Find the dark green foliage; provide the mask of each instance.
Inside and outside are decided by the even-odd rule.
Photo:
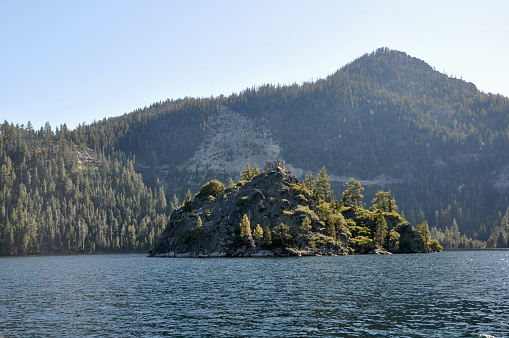
[[[391,189],[389,189],[388,192],[383,192],[385,191],[380,190],[376,193],[376,197],[371,201],[375,204],[373,204],[372,209],[374,210],[378,209],[384,212],[392,212],[397,210],[397,205],[396,207],[395,201],[391,194]]]
[[[302,222],[301,226],[300,227],[300,231],[304,233],[310,230],[311,230],[311,222],[307,216],[306,216]]]
[[[342,197],[343,195],[343,202],[346,206],[350,206],[350,205],[356,209],[362,207],[360,200],[364,197],[362,193],[365,189],[361,186],[360,182],[352,178],[346,185],[347,185],[347,189],[343,192]]]
[[[263,238],[263,230],[259,224],[257,224],[255,230],[253,232],[253,238],[258,241]]]
[[[425,246],[428,246],[430,241],[430,234],[429,227],[427,221],[425,221],[421,224],[417,225],[417,230],[423,241]]]
[[[388,247],[388,251],[389,250],[393,252],[397,252],[399,249],[399,240],[401,236],[400,235],[395,229],[391,229],[389,233]],[[435,242],[438,244],[438,241]]]
[[[509,206],[505,213],[499,226],[494,227],[493,231],[490,236],[488,240],[488,247],[505,248],[509,248]]]
[[[282,223],[279,224],[279,225],[274,228],[274,237],[279,240],[280,245],[284,247],[292,237],[289,233],[289,228],[286,224]]]
[[[325,166],[319,171],[316,181],[316,188],[318,191],[319,198],[322,199],[327,202],[331,202],[333,198],[333,192],[331,189],[330,181],[330,177],[327,174]]]
[[[432,240],[436,240],[446,249],[465,249],[484,248],[487,246],[487,242],[476,239],[473,239],[465,234],[461,233],[455,219],[453,219],[453,223],[451,227],[446,226],[444,231],[434,226],[430,229],[430,233],[429,237]]]
[[[265,227],[263,234],[263,243],[262,243],[265,248],[270,248],[272,245],[272,237],[270,229],[267,227]]]
[[[185,195],[184,202],[185,203],[192,202],[192,195],[189,188],[188,188]]]
[[[167,207],[164,192],[161,187],[151,189],[145,185],[140,174],[135,172],[133,162],[123,157],[111,159],[74,143],[65,125],[53,133],[48,123],[40,132],[4,123],[0,128],[0,255],[14,255],[83,252],[108,252],[149,251],[161,234],[166,222]]]
[[[260,171],[256,163],[253,165],[252,174],[252,178],[256,177],[256,176],[260,175]]]
[[[351,243],[352,247],[357,248],[359,252],[366,253],[371,250],[375,248],[375,241],[372,239],[368,237],[364,236],[358,236],[356,237],[351,239]]]
[[[312,173],[308,173],[308,174],[305,179],[304,182],[305,187],[311,191],[313,191],[316,187],[316,182],[313,177]]]
[[[199,240],[201,234],[201,230],[196,228],[191,228],[180,232],[178,239],[183,244],[189,244],[194,243],[194,242]]]
[[[385,246],[386,238],[388,232],[388,228],[386,220],[382,210],[378,210],[376,213],[376,217],[375,219],[376,223],[375,236],[375,241],[380,247],[384,247]]]

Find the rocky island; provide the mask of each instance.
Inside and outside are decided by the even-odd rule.
[[[430,240],[428,226],[426,222],[414,228],[396,211],[397,207],[390,192],[378,191],[370,209],[365,209],[361,202],[363,189],[359,182],[352,179],[343,193],[341,201],[335,200],[330,189],[330,181],[324,166],[315,180],[310,173],[302,183],[287,169],[281,160],[266,164],[261,173],[255,165],[252,171],[248,163],[241,175],[241,181],[234,185],[231,180],[228,188],[218,180],[208,181],[193,198],[189,192],[181,207],[172,212],[161,239],[148,254],[153,257],[228,257],[342,255],[358,253],[412,253],[441,251],[441,247],[436,240]]]

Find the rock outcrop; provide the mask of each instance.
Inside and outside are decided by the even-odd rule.
[[[331,226],[330,217],[327,222],[319,218],[319,211],[312,195],[285,166],[284,162],[276,161],[266,165],[266,170],[249,181],[241,181],[232,187],[226,188],[221,182],[214,180],[205,184],[199,192],[172,213],[161,239],[151,251],[149,256],[178,257],[285,256],[340,255],[355,253],[349,242],[351,234],[344,218],[357,219],[358,215],[349,208],[344,208],[344,217],[340,214],[336,218],[336,226]],[[386,219],[390,229],[394,228],[401,232],[401,240],[396,252],[424,252],[422,241],[412,227],[394,216],[388,215]],[[241,233],[240,225],[246,217],[249,222],[249,231]],[[362,220],[369,226],[373,227],[368,221]]]

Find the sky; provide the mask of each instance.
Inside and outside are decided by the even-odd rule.
[[[158,0],[0,0],[0,121],[26,125],[29,120],[37,130],[48,121],[53,129],[65,123],[70,130],[81,124],[125,114],[156,102],[187,97],[206,97],[224,95],[269,83],[276,84],[300,83],[326,77],[353,60],[380,47],[398,50],[423,60],[437,70],[475,84],[479,90],[509,96],[509,1],[429,0],[425,1],[301,0],[282,1],[276,0],[238,1]]]

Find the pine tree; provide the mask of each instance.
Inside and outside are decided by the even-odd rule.
[[[396,207],[395,201],[391,194],[391,190],[389,189],[388,188],[388,192],[383,192],[385,191],[379,190],[376,194],[376,196],[372,201],[373,204],[372,209],[377,209],[386,212],[392,212],[397,210],[397,205]]]
[[[320,197],[324,200],[324,201],[329,202],[331,201],[333,196],[332,193],[330,182],[330,178],[327,174],[325,166],[324,165],[320,171],[319,170],[318,176],[316,180],[316,188],[319,192]]]
[[[391,229],[389,233],[389,240],[388,249],[393,252],[394,252],[399,250],[399,243],[400,235],[395,229]]]
[[[353,179],[353,178],[348,182],[346,183],[347,187],[347,189],[343,192],[342,197],[343,195],[343,201],[345,205],[351,205],[356,209],[360,208],[361,207],[360,200],[365,196],[361,195],[364,190],[359,181]]]
[[[170,202],[170,207],[171,211],[175,210],[176,209],[180,206],[180,202],[176,194],[174,193],[172,198]]]
[[[460,234],[458,225],[455,218],[454,217],[453,222],[450,231],[451,231],[451,235],[453,240],[456,241],[458,241],[460,237]]]
[[[418,232],[422,239],[425,246],[426,247],[428,247],[430,239],[430,234],[429,227],[427,221],[422,221],[424,222],[416,227]]]
[[[241,223],[239,223],[240,229],[240,234],[241,238],[246,239],[250,238],[252,235],[250,226],[250,222],[248,217],[245,213],[244,215]]]
[[[300,227],[300,231],[304,233],[305,232],[309,231],[311,228],[311,222],[310,220],[306,215]]]
[[[201,241],[204,236],[203,224],[200,216],[198,216],[196,227],[196,234],[198,241],[198,251],[201,252]]]
[[[288,233],[289,231],[289,227],[285,224],[281,222],[279,225],[274,228],[274,232],[277,239],[278,238],[280,240],[281,244],[281,246],[285,246],[286,240],[290,239],[292,236]]]
[[[250,168],[250,163],[248,162],[247,161],[246,165],[240,175],[242,181],[250,181],[252,177],[252,172]]]
[[[263,245],[266,247],[270,247],[272,244],[272,238],[270,229],[267,227],[265,227],[263,234]]]
[[[263,230],[259,224],[257,224],[255,229],[253,233],[253,237],[256,241],[258,245],[263,237],[263,233],[264,234]]]
[[[313,177],[312,173],[310,172],[305,178],[304,183],[307,189],[311,191],[313,191],[314,190],[316,186],[316,182]]]
[[[185,199],[184,198],[184,203],[190,202],[192,201],[192,197],[189,187],[186,192]]]
[[[260,175],[260,171],[256,163],[253,166],[251,179],[259,175]]]
[[[383,212],[380,210],[378,210],[375,217],[376,217],[376,223],[375,240],[379,246],[383,247],[385,243],[385,238],[387,234],[388,228]]]

